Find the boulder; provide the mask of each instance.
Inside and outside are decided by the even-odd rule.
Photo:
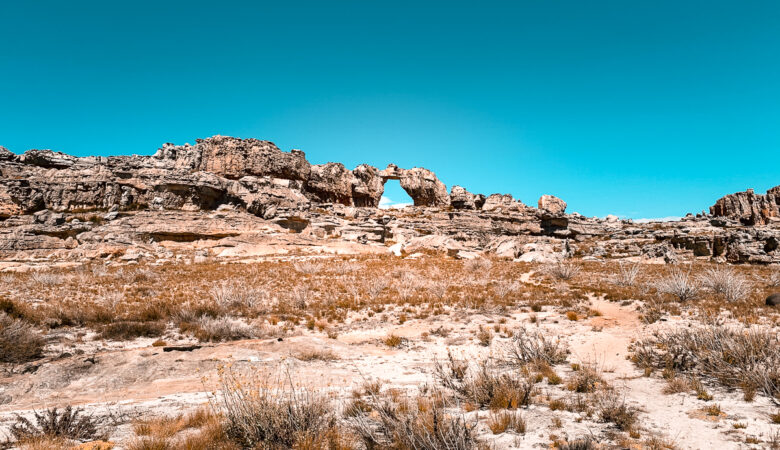
[[[422,168],[414,168],[403,170],[400,176],[400,182],[401,186],[409,195],[413,200],[415,206],[445,207],[450,205],[450,198],[446,190],[446,186],[440,181],[432,171]]]
[[[765,195],[759,195],[755,194],[753,188],[746,191],[727,195],[717,200],[715,204],[710,208],[710,212],[713,216],[720,217],[725,217],[737,220],[744,225],[765,225],[769,223],[771,219],[780,216],[780,185],[768,190]]]
[[[780,292],[778,293],[774,293],[770,295],[767,297],[765,302],[767,306],[780,306]]]
[[[542,195],[538,201],[538,209],[547,213],[554,216],[559,216],[564,214],[567,206],[566,202],[557,197],[550,195]]]
[[[476,209],[475,195],[471,193],[461,186],[456,185],[451,188],[450,197],[451,205],[456,209],[463,209],[472,210]]]

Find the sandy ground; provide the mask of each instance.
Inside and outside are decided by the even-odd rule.
[[[645,377],[627,358],[629,343],[657,328],[687,326],[682,319],[645,326],[640,322],[635,306],[591,298],[591,306],[603,315],[573,322],[548,306],[536,314],[524,309],[493,314],[457,311],[398,324],[396,311],[385,314],[386,320],[361,321],[344,327],[336,339],[329,339],[323,332],[307,331],[284,337],[204,345],[196,350],[165,352],[143,338],[116,348],[96,346],[86,341],[58,360],[43,363],[33,373],[17,374],[0,379],[0,435],[4,434],[16,414],[64,404],[82,405],[95,414],[127,419],[177,413],[205,404],[214,388],[217,367],[229,366],[235,370],[289,370],[301,385],[330,389],[343,399],[366,380],[383,379],[385,386],[413,390],[421,384],[433,382],[434,361],[446,358],[447,352],[474,361],[499,354],[510,338],[496,335],[489,347],[481,346],[475,336],[480,326],[492,326],[504,319],[509,330],[521,326],[536,328],[564,340],[572,351],[568,361],[597,365],[608,383],[619,388],[628,402],[641,408],[639,423],[643,433],[657,434],[674,441],[679,448],[695,449],[710,448],[714,449],[751,448],[744,440],[750,435],[766,442],[780,427],[769,423],[767,416],[774,409],[769,401],[759,395],[753,403],[743,401],[740,393],[713,389],[714,401],[704,402],[689,394],[664,395],[662,379]],[[533,448],[549,446],[551,435],[562,437],[594,436],[597,440],[610,436],[610,425],[578,418],[577,413],[550,410],[546,405],[534,405],[521,412],[528,422],[528,432],[522,436],[506,433],[494,437],[481,422],[481,434],[498,448]],[[338,356],[338,361],[299,361],[295,355],[306,349],[330,350]],[[572,395],[562,387],[540,384],[543,393],[556,399]],[[712,402],[720,405],[726,415],[713,419],[698,411]],[[392,333],[405,339],[399,348],[388,348],[381,339]],[[119,442],[129,434],[128,424],[117,426],[111,439]],[[467,413],[469,420],[487,420],[488,411]],[[564,379],[572,373],[569,365],[555,368]],[[429,333],[440,327],[450,330],[446,338]],[[529,322],[532,313],[539,319],[534,325]],[[734,423],[744,424],[745,428],[733,428]],[[560,427],[552,419],[559,418]]]

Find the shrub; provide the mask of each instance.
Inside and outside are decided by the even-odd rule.
[[[202,316],[193,323],[184,323],[180,325],[183,331],[191,331],[197,339],[203,342],[218,342],[245,339],[251,339],[259,336],[258,330],[239,319],[228,317],[219,317],[215,318],[206,316]]]
[[[704,287],[709,290],[724,297],[729,302],[734,302],[745,298],[749,295],[751,288],[751,283],[732,268],[727,266],[721,266],[708,269],[701,277],[701,282]]]
[[[383,343],[389,347],[393,348],[397,348],[401,346],[403,342],[403,338],[393,334],[389,335],[383,339]]]
[[[82,409],[68,406],[63,409],[52,408],[42,413],[34,412],[34,421],[22,416],[16,415],[16,421],[11,427],[10,431],[15,440],[22,442],[43,437],[54,437],[85,441],[97,439],[98,435],[98,423],[90,416],[85,416]]]
[[[113,340],[128,340],[140,337],[159,337],[163,335],[165,331],[165,324],[157,321],[150,322],[132,321],[121,321],[112,323],[103,326],[100,333],[101,338]]]
[[[544,271],[551,276],[560,280],[569,280],[574,278],[580,273],[581,269],[580,265],[571,261],[560,261],[558,262],[546,265]]]
[[[572,375],[567,384],[567,389],[580,393],[590,393],[601,387],[605,386],[606,384],[596,368],[592,366],[583,366],[576,370]]]
[[[487,274],[490,270],[493,264],[491,260],[484,257],[480,257],[468,260],[464,263],[464,267],[467,271],[477,273]]]
[[[488,406],[492,408],[516,408],[530,405],[535,391],[535,381],[531,378],[522,377],[512,373],[501,373],[496,369],[489,366],[487,362],[482,362],[476,370],[470,370],[463,363],[457,362],[450,356],[449,365],[443,365],[437,361],[435,367],[435,373],[441,384],[463,399],[482,407]]]
[[[682,302],[693,299],[698,295],[700,288],[699,282],[690,276],[691,268],[685,271],[678,267],[673,267],[668,272],[666,277],[657,282],[657,288],[659,292],[672,295]]]
[[[487,425],[493,434],[501,434],[508,430],[516,432],[520,434],[525,434],[527,425],[525,419],[518,413],[507,411],[503,411],[499,412],[493,412],[489,417]]]
[[[520,328],[515,334],[512,341],[505,347],[503,360],[520,365],[545,363],[549,365],[561,364],[565,362],[568,354],[568,349],[565,344],[558,338],[553,339],[538,331],[530,331],[525,328]]]
[[[736,330],[720,325],[709,325],[665,333],[657,333],[652,337],[635,342],[632,347],[632,359],[637,366],[662,369],[669,368],[681,373],[687,373],[693,376],[714,379],[722,385],[731,388],[739,388],[746,384],[764,393],[771,398],[780,398],[780,337],[774,332],[753,328],[746,331]]]
[[[630,431],[637,419],[638,410],[634,407],[627,404],[625,398],[620,395],[614,390],[607,390],[597,397],[597,411],[601,421],[606,422],[614,423],[619,430],[626,431]]]
[[[45,343],[44,339],[40,332],[23,320],[11,318],[3,312],[0,312],[0,362],[5,363],[22,363],[37,359],[42,356]]]
[[[443,398],[435,392],[433,401],[418,398],[414,401],[396,403],[384,398],[373,396],[368,399],[369,412],[359,411],[353,419],[353,427],[367,449],[387,448],[398,449],[443,450],[470,450],[477,447],[475,432],[476,423],[470,425],[464,418],[445,413],[441,401],[435,400]]]
[[[618,266],[618,271],[614,279],[614,283],[619,286],[629,287],[634,286],[641,271],[641,263],[637,262],[631,264],[621,261]]]
[[[220,395],[216,401],[225,418],[225,432],[227,437],[246,448],[293,448],[298,445],[314,440],[328,429],[334,416],[334,412],[328,400],[314,391],[294,386],[288,373],[286,380],[279,383],[272,383],[266,378],[243,380],[232,371],[222,371]],[[320,448],[314,445],[310,448]]]

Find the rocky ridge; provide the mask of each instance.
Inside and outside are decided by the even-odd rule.
[[[668,262],[683,258],[709,258],[748,263],[780,263],[779,186],[760,196],[750,191],[729,195],[717,201],[708,214],[687,217],[679,221],[641,224],[615,218],[599,219],[566,213],[566,202],[553,196],[544,195],[533,208],[507,194],[477,195],[458,185],[448,190],[432,171],[422,168],[404,169],[392,164],[383,170],[363,164],[350,171],[342,163],[310,164],[301,150],[283,151],[269,141],[216,136],[186,146],[166,144],[151,156],[76,157],[48,150],[30,150],[19,156],[0,146],[0,257],[8,262],[55,256],[59,258],[167,258],[172,243],[194,243],[188,247],[213,255],[239,255],[238,249],[294,235],[298,245],[315,246],[335,240],[352,243],[372,251],[383,249],[402,255],[425,249],[445,251],[459,257],[472,257],[484,253],[522,260],[554,260],[570,253],[589,258],[628,257],[662,258]],[[377,208],[387,180],[398,180],[415,204],[410,208],[385,210]]]

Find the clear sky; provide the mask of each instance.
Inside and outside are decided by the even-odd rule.
[[[349,167],[365,162],[382,168],[391,161],[402,167],[422,166],[434,170],[448,188],[457,183],[476,193],[509,193],[533,206],[541,194],[556,194],[569,203],[569,211],[601,216],[611,213],[634,218],[676,216],[705,209],[723,194],[752,187],[761,192],[780,183],[780,1],[515,0],[510,2],[362,1],[75,1],[4,1],[0,7],[0,143],[18,154],[30,148],[49,148],[77,155],[150,154],[166,141],[180,144],[216,134],[269,139],[285,150],[301,148],[313,164],[339,160]],[[397,187],[387,193],[393,201],[402,201]]]

